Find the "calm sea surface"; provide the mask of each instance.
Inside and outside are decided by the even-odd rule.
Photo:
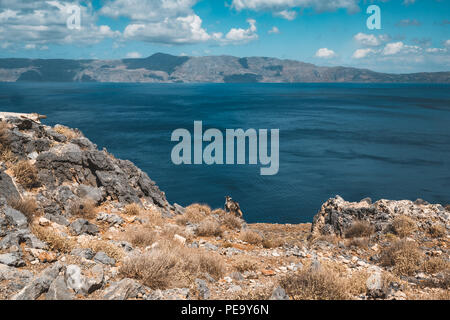
[[[185,205],[195,202],[203,202],[215,207],[223,206],[225,196],[230,195],[240,203],[248,222],[300,223],[310,221],[323,202],[337,194],[353,202],[365,197],[414,200],[419,197],[434,203],[450,204],[450,85],[270,84],[122,84],[0,83],[0,111],[23,112],[35,112],[49,116],[43,123],[51,125],[59,123],[79,129],[100,148],[104,147],[119,158],[131,160],[152,178],[166,194],[169,201]],[[204,165],[177,166],[172,164],[170,156],[174,143],[170,141],[172,131],[183,127],[193,132],[193,120],[202,120],[204,128],[217,128],[224,132],[226,128],[280,129],[280,170],[276,176],[260,176],[259,165],[210,166]]]

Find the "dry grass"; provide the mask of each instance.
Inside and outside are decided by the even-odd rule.
[[[211,209],[209,206],[201,204],[193,204],[185,208],[184,218],[186,221],[194,223],[200,223],[205,217],[210,215],[211,213]]]
[[[55,131],[60,134],[64,135],[69,141],[73,139],[79,138],[81,135],[80,133],[70,128],[60,125],[56,125],[54,128]]]
[[[19,211],[25,215],[28,221],[30,224],[39,213],[38,211],[38,207],[37,203],[35,199],[30,197],[28,197],[23,199],[17,198],[8,200],[8,205],[13,208]]]
[[[254,261],[244,256],[237,256],[235,260],[234,260],[232,264],[235,270],[240,272],[251,271],[256,271],[258,267],[258,264]]]
[[[423,266],[423,270],[427,273],[429,274],[433,274],[448,270],[450,270],[450,263],[447,261],[439,257],[432,257],[430,258],[424,262]]]
[[[176,272],[176,266],[179,261],[179,259],[173,251],[164,248],[162,249],[152,250],[140,255],[127,258],[121,267],[120,271],[123,276],[141,280],[143,284],[153,289],[164,289],[169,287],[172,278]]]
[[[246,230],[240,233],[240,240],[244,241],[250,244],[257,245],[262,244],[263,240],[264,240],[262,236],[258,233],[254,231],[250,230]]]
[[[262,246],[267,249],[276,248],[283,246],[284,242],[281,238],[272,238],[264,237],[262,242]]]
[[[176,287],[182,285],[188,285],[186,281],[192,281],[197,277],[206,272],[218,280],[225,273],[225,265],[221,256],[215,253],[201,251],[184,247],[172,241],[160,241],[155,248],[143,254],[128,257],[124,262],[120,270],[122,275],[140,280],[147,286],[153,289],[165,289],[171,287]]]
[[[242,220],[239,218],[233,215],[229,214],[226,214],[222,216],[221,223],[228,229],[233,230],[237,229],[241,229],[242,225]]]
[[[354,247],[358,248],[367,249],[369,245],[370,242],[368,238],[360,237],[356,238],[351,238],[348,243],[347,245],[350,247]]]
[[[97,240],[90,240],[82,245],[83,248],[88,248],[92,250],[96,253],[101,251],[105,253],[110,257],[115,259],[117,261],[116,262],[121,260],[123,258],[124,254],[121,248],[107,241]]]
[[[72,216],[77,217],[79,217],[87,219],[92,219],[96,217],[96,202],[90,199],[81,199],[83,200],[78,200],[73,202],[70,206],[69,208],[69,212]]]
[[[287,294],[295,300],[345,300],[350,299],[348,292],[348,288],[345,279],[338,277],[335,272],[324,269],[317,271],[312,271],[306,268],[294,274],[289,275],[281,279],[280,284],[286,291]]]
[[[199,224],[197,232],[197,235],[201,236],[212,237],[221,236],[223,232],[222,232],[220,224],[214,219],[212,218],[206,218]]]
[[[435,224],[431,226],[428,231],[429,235],[434,238],[441,238],[445,236],[446,234],[446,227],[443,225],[439,224]]]
[[[31,229],[34,235],[41,240],[48,244],[49,247],[54,251],[65,253],[70,253],[77,245],[76,241],[66,236],[59,235],[58,233],[53,230],[39,226],[35,224]]]
[[[370,223],[366,221],[361,220],[355,222],[346,230],[345,235],[346,238],[353,238],[357,237],[358,238],[363,237],[367,237],[371,236],[374,232],[374,228],[373,227]]]
[[[132,216],[136,216],[140,215],[141,211],[141,208],[138,204],[134,203],[130,203],[132,204],[127,204],[124,208],[124,214]]]
[[[139,228],[130,229],[125,232],[125,239],[130,242],[133,246],[141,247],[146,248],[144,247],[151,246],[157,239],[157,233],[149,228],[143,227],[137,227]]]
[[[12,166],[12,171],[18,183],[27,189],[31,189],[39,186],[38,172],[36,168],[27,160],[22,160]]]
[[[400,216],[395,217],[392,223],[392,228],[395,234],[402,238],[409,236],[415,231],[418,229],[414,220],[407,216],[402,215]]]
[[[395,274],[402,275],[413,275],[420,270],[422,265],[423,259],[423,253],[414,242],[410,241],[402,240],[398,240],[382,250],[380,258],[381,263],[383,266],[392,267]]]

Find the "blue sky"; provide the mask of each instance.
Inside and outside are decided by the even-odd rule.
[[[100,59],[116,59],[128,57],[145,57],[157,52],[194,56],[213,55],[264,56],[298,60],[326,66],[340,65],[367,68],[378,71],[396,73],[430,71],[450,71],[450,0],[391,0],[369,1],[347,0],[100,0],[90,1],[0,0],[0,57]],[[369,30],[366,25],[368,5],[378,5],[381,11],[381,30]],[[68,28],[67,21],[74,14],[73,5],[80,7],[80,29]]]

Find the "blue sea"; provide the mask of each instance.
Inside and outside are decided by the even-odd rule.
[[[327,199],[338,194],[347,200],[356,201],[364,198],[411,199],[421,198],[434,203],[450,203],[450,85],[312,84],[109,84],[87,83],[0,83],[0,111],[35,112],[47,115],[46,124],[53,125],[58,123],[78,128],[100,148],[105,147],[118,158],[129,159],[146,172],[166,194],[169,201],[185,205],[196,202],[206,203],[213,207],[222,207],[227,194],[239,202],[248,222],[309,223]],[[171,151],[175,143],[171,141],[171,132],[178,128],[185,128],[192,132],[194,120],[202,120],[204,128],[231,129],[280,129],[280,172],[273,176],[260,176],[260,165],[174,165],[171,160]]]

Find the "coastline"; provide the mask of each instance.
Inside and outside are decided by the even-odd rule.
[[[117,159],[105,150],[101,151],[78,130],[59,125],[52,127],[41,125],[39,115],[0,113],[0,138],[2,142],[0,212],[0,280],[6,283],[0,287],[0,299],[76,299],[232,299],[394,299],[449,298],[449,227],[450,208],[420,200],[414,202],[381,200],[374,203],[368,198],[352,204],[337,196],[325,202],[311,224],[249,224],[222,209],[212,209],[205,205],[194,204],[185,208],[168,202],[163,191],[142,171],[129,161]],[[323,285],[318,293],[308,286],[308,281],[317,281]],[[36,290],[46,276],[51,278],[44,290]]]

